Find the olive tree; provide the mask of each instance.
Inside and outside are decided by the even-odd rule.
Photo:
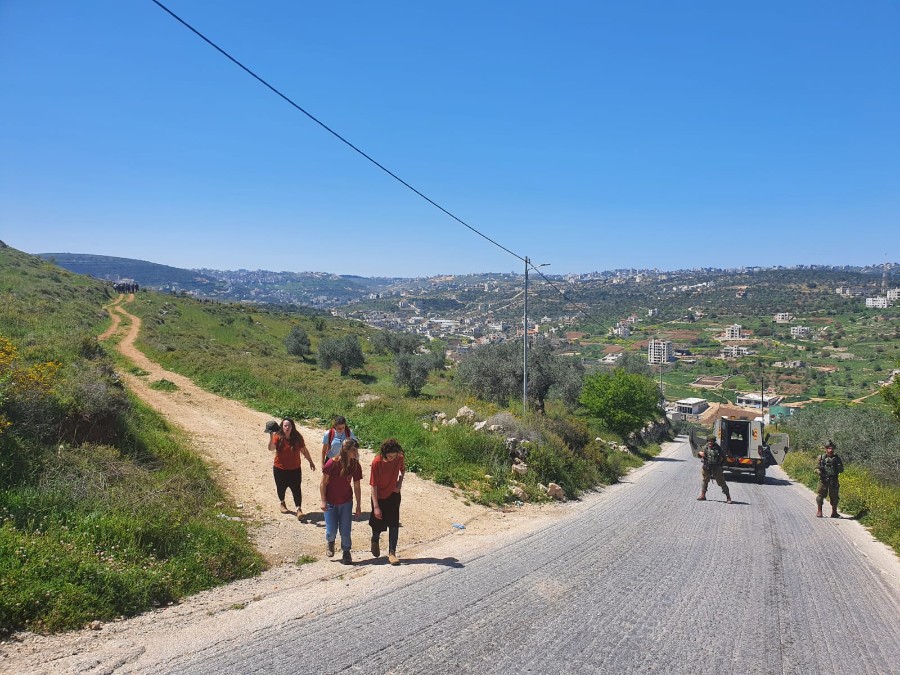
[[[415,355],[402,353],[397,355],[394,361],[394,383],[399,387],[405,387],[409,395],[418,396],[426,381],[433,362],[428,355]]]
[[[483,399],[506,406],[510,399],[521,396],[523,375],[522,346],[513,341],[496,345],[488,345],[477,348],[459,366],[456,377],[457,385]],[[554,354],[550,345],[544,341],[538,341],[529,349],[528,372],[528,400],[535,408],[543,413],[546,399],[553,393],[557,394],[569,405],[574,405],[580,387],[583,368],[580,363]]]
[[[310,340],[305,330],[301,326],[294,324],[284,341],[288,354],[299,357],[305,361],[312,352]]]
[[[323,340],[319,345],[318,356],[318,361],[321,368],[328,370],[337,362],[340,366],[340,372],[342,376],[346,376],[352,368],[359,368],[365,366],[365,360],[359,340],[356,335],[348,335],[342,338],[335,338]]]

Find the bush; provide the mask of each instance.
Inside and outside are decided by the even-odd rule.
[[[312,352],[310,340],[305,330],[295,323],[292,327],[290,332],[284,341],[287,352],[291,355],[299,357],[305,361]]]

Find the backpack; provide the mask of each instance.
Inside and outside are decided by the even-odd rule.
[[[333,441],[335,434],[335,430],[332,425],[328,433],[328,438],[327,445],[330,447]],[[345,425],[345,434],[346,438],[350,438],[352,435],[351,429],[350,429],[349,425]]]

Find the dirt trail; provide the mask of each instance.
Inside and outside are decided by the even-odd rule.
[[[268,437],[263,428],[270,415],[250,409],[239,403],[204,391],[187,378],[166,370],[146,357],[134,344],[141,327],[140,319],[127,312],[121,297],[108,307],[114,322],[103,336],[122,335],[116,349],[148,375],[122,374],[123,379],[133,392],[172,423],[185,431],[194,447],[213,468],[215,479],[239,506],[243,518],[253,524],[251,531],[255,546],[272,565],[295,561],[304,554],[324,558],[324,523],[319,506],[320,456],[324,429],[298,425],[317,468],[311,472],[305,462],[302,476],[303,506],[308,522],[299,522],[294,516],[280,513],[272,473],[272,455],[267,449]],[[426,543],[453,532],[452,524],[463,524],[476,532],[507,525],[518,517],[528,517],[521,510],[508,514],[471,504],[457,491],[423,480],[409,473],[404,482],[404,503],[400,544],[401,556]],[[354,558],[368,558],[369,530],[365,522],[355,522],[353,528]],[[364,472],[363,491],[363,521],[368,519],[368,472],[373,454],[369,448],[359,453]],[[174,382],[178,390],[170,392],[155,390],[148,385],[161,379]],[[347,413],[352,428],[352,410]],[[286,502],[292,507],[290,492]]]

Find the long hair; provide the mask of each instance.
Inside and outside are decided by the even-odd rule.
[[[358,462],[358,458],[350,456],[350,451],[354,449],[358,449],[359,445],[356,439],[348,438],[342,442],[339,458],[339,462],[341,467],[340,474],[342,476],[352,475]]]
[[[299,432],[293,419],[289,418],[283,418],[282,426],[285,420],[291,423],[291,434],[286,438],[282,428],[278,433],[279,437],[285,440],[290,446],[303,448],[305,445],[305,441],[303,437]]]

